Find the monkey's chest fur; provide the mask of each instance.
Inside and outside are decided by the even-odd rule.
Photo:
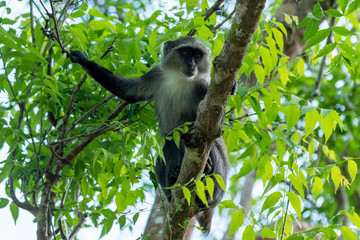
[[[188,79],[185,77],[175,77],[170,75],[165,77],[159,88],[155,97],[155,106],[160,128],[163,135],[166,135],[170,132],[175,128],[187,122],[195,121],[197,109],[200,102],[203,98],[203,94],[198,92],[199,85],[203,84],[199,80],[193,79]]]

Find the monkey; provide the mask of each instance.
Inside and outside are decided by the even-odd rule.
[[[204,98],[210,83],[211,67],[210,58],[211,54],[210,49],[194,37],[183,37],[176,40],[166,41],[163,46],[163,56],[159,64],[140,77],[126,78],[115,74],[90,60],[80,51],[71,51],[70,60],[74,63],[78,63],[86,70],[88,74],[106,89],[120,98],[130,103],[145,101],[154,101],[155,110],[159,124],[159,128],[164,138],[176,128],[187,122],[195,122],[199,104]],[[169,202],[171,201],[171,187],[176,183],[180,170],[185,150],[183,141],[181,139],[179,149],[174,141],[165,139],[163,151],[164,160],[158,155],[155,166],[155,172],[163,191]],[[219,137],[214,142],[210,151],[204,171],[205,175],[219,174],[226,184],[229,165],[226,147],[223,138]],[[225,193],[216,180],[212,200],[207,192],[207,200],[209,208],[198,214],[197,219],[203,231],[206,235],[210,232],[213,210],[219,203]],[[196,203],[201,207],[205,206],[198,198]]]

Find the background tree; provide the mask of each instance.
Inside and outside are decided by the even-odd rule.
[[[10,148],[8,156],[1,164],[0,181],[6,181],[6,192],[9,198],[0,198],[0,207],[9,206],[15,222],[21,208],[31,212],[36,220],[38,239],[73,239],[89,218],[93,226],[102,228],[101,236],[106,235],[116,223],[121,229],[132,228],[142,213],[141,203],[146,202],[145,195],[158,188],[153,168],[154,159],[161,151],[162,140],[158,132],[151,103],[128,104],[114,97],[92,80],[87,80],[83,70],[66,58],[66,49],[78,49],[86,52],[90,58],[118,74],[128,77],[139,76],[158,63],[161,42],[188,34],[196,30],[195,36],[209,46],[215,58],[213,83],[193,130],[186,133],[188,139],[197,139],[195,149],[204,163],[207,148],[219,131],[220,109],[225,107],[233,81],[237,79],[240,84],[236,95],[229,98],[226,109],[227,116],[223,129],[232,167],[227,193],[219,209],[220,217],[229,222],[229,228],[224,235],[213,226],[214,238],[234,236],[239,228],[244,239],[255,239],[255,233],[264,238],[303,239],[320,234],[323,239],[335,239],[341,235],[346,239],[358,239],[360,226],[359,209],[360,196],[357,176],[359,149],[359,100],[356,87],[359,83],[358,62],[359,1],[302,1],[297,4],[292,1],[274,1],[268,3],[257,26],[257,14],[261,13],[261,1],[247,1],[178,1],[156,9],[155,3],[135,1],[80,2],[70,0],[63,2],[28,2],[28,12],[11,18],[7,16],[12,12],[5,1],[0,2],[0,50],[2,65],[0,72],[0,90],[6,94],[7,100],[1,103],[0,146],[7,144]],[[164,232],[165,239],[179,232],[178,239],[184,233],[174,219],[185,227],[193,213],[179,211],[172,206],[169,218],[165,218],[165,226],[171,226],[172,231]],[[299,220],[309,221],[314,227],[304,232],[292,232],[293,226]],[[182,205],[187,206],[189,197],[179,184],[176,195]],[[263,188],[251,200],[252,185],[255,181]],[[179,183],[192,181],[185,168],[180,176]],[[159,233],[149,230],[143,237],[159,238]],[[183,130],[178,128],[171,137],[179,138]],[[163,204],[152,207],[164,215]],[[196,159],[185,158],[186,163],[193,164]],[[196,171],[193,176],[201,176],[200,168]]]

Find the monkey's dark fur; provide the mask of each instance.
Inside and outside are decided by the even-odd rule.
[[[128,102],[132,103],[146,100],[155,102],[156,113],[159,122],[159,126],[163,136],[167,135],[175,128],[187,122],[191,122],[195,121],[199,103],[205,96],[209,85],[211,68],[210,57],[210,50],[206,47],[198,40],[192,37],[184,37],[177,40],[164,42],[163,57],[161,63],[142,76],[130,79],[116,75],[99,65],[89,60],[79,51],[71,51],[72,56],[70,58],[72,62],[79,63],[89,74],[92,77],[109,91]],[[159,156],[156,163],[156,174],[160,184],[169,201],[171,200],[171,189],[163,189],[169,187],[176,183],[179,174],[184,153],[184,146],[182,142],[179,149],[173,141],[166,140],[163,150],[165,163]],[[226,147],[222,138],[219,138],[214,141],[204,172],[206,175],[215,174],[219,174],[226,182],[228,169],[228,163]],[[213,210],[211,209],[198,217],[199,224],[203,227],[203,231],[208,234],[210,230],[212,214]],[[212,201],[209,196],[207,200],[210,208],[215,208],[222,198],[224,193],[215,180],[215,187]]]

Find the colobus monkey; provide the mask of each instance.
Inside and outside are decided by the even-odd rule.
[[[69,58],[72,62],[80,64],[88,73],[92,77],[109,91],[115,95],[130,103],[142,101],[146,100],[155,102],[156,113],[162,135],[166,136],[175,128],[187,122],[191,122],[195,121],[199,103],[205,96],[209,85],[211,68],[210,57],[210,50],[206,47],[198,40],[192,37],[184,37],[176,40],[165,42],[163,48],[163,57],[161,63],[142,76],[130,79],[114,74],[101,66],[87,59],[81,51],[71,51],[72,56]],[[185,149],[182,142],[179,149],[173,140],[166,140],[163,150],[165,162],[158,156],[155,167],[157,177],[162,188],[169,201],[171,200],[171,190],[165,188],[173,186],[176,182],[178,177]],[[215,174],[219,174],[226,182],[228,169],[228,162],[226,146],[221,137],[215,140],[211,149],[204,172],[206,175]],[[207,200],[211,209],[204,212],[198,216],[199,225],[203,227],[203,231],[208,234],[210,230],[213,210],[223,197],[224,192],[214,179],[215,185],[212,201],[209,196]],[[201,201],[199,199],[199,205],[201,206]]]

